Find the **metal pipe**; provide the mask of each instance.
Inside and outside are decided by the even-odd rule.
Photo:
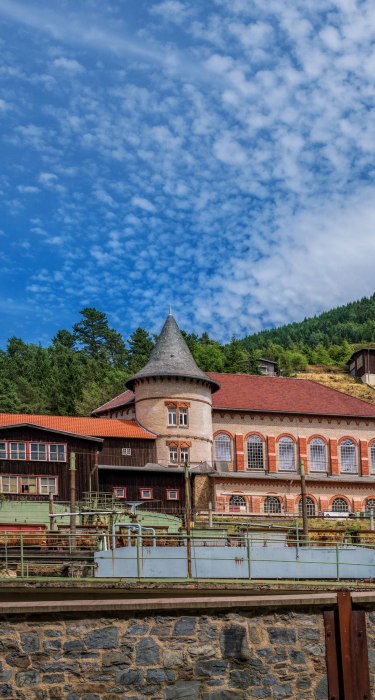
[[[70,452],[70,464],[69,468],[70,474],[70,510],[71,508],[70,526],[71,536],[70,541],[71,549],[75,549],[76,545],[76,516],[75,512],[76,504],[76,456],[75,452]]]
[[[128,529],[129,529],[129,537],[132,530],[138,530],[139,536],[140,537],[142,537],[142,526],[138,523],[115,523],[112,527],[112,549],[113,551],[116,547],[115,542],[116,528],[118,527],[122,527]]]

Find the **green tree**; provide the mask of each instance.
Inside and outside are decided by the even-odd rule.
[[[149,333],[140,327],[138,327],[131,335],[128,341],[127,360],[127,368],[130,374],[134,374],[140,370],[148,361],[152,350],[154,346],[154,343]]]
[[[125,344],[120,334],[109,327],[107,318],[105,314],[92,307],[87,307],[80,311],[82,317],[81,321],[73,325],[73,334],[76,347],[82,349],[87,355],[93,359],[114,365],[119,366],[125,362],[127,356]]]

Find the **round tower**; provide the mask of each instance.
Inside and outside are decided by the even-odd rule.
[[[220,385],[198,368],[173,316],[169,314],[147,364],[140,371],[127,381],[126,386],[134,392],[136,418],[145,428],[157,434],[157,459],[160,464],[175,466],[187,462],[193,465],[205,461],[212,462],[212,393],[219,389]]]

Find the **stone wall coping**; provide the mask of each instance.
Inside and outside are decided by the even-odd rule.
[[[0,615],[12,615],[58,613],[63,612],[79,613],[83,614],[93,612],[133,612],[163,611],[174,612],[180,610],[202,611],[207,610],[225,610],[284,607],[305,606],[318,606],[335,605],[337,601],[337,594],[333,592],[316,592],[312,591],[307,593],[278,595],[263,595],[227,597],[223,596],[210,597],[172,598],[166,599],[150,598],[126,600],[98,600],[38,601],[0,602]],[[360,593],[352,593],[353,599],[359,602],[367,602],[367,596],[371,597],[369,602],[375,602],[375,592],[370,594]]]

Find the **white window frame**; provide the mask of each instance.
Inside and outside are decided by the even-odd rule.
[[[36,475],[28,474],[19,475],[19,493],[22,495],[29,495],[33,496],[38,495],[38,478]],[[23,491],[23,488],[30,485],[35,486],[35,492],[31,492],[28,490]]]
[[[12,460],[22,460],[22,461],[27,459],[27,443],[24,441],[9,441],[9,454],[8,458]],[[17,452],[16,456],[12,455],[12,446],[15,446],[13,445],[18,445],[16,452]],[[24,449],[24,456],[20,456],[19,454],[20,450],[18,446],[23,445]]]
[[[0,459],[8,459],[8,442],[6,441],[1,441],[0,444],[0,451],[1,453],[1,445],[4,445],[4,453],[6,454],[2,455],[0,454]]]
[[[180,499],[180,489],[168,488],[166,490],[166,500],[171,501],[179,501]],[[174,493],[177,495],[174,497],[170,494]]]
[[[287,436],[282,436],[278,441],[278,465],[279,471],[286,472],[296,472],[296,446],[294,441],[291,437]],[[293,455],[293,466],[289,466],[287,463],[288,459],[288,452]],[[285,461],[283,464],[283,459]],[[287,464],[287,466],[284,465]]]
[[[124,499],[127,497],[127,487],[113,487],[113,494],[115,498]],[[117,493],[120,492],[122,493]]]
[[[345,499],[341,497],[337,497],[332,501],[331,508],[331,512],[335,512],[340,513],[345,512],[349,513],[350,511],[349,505],[347,503]],[[336,503],[336,508],[335,506]]]
[[[358,449],[353,439],[346,438],[340,442],[340,473],[358,474]],[[350,455],[355,458],[350,462],[349,461]]]
[[[179,427],[188,427],[189,423],[188,408],[186,407],[179,407],[178,412],[178,417]]]
[[[37,442],[30,442],[28,446],[29,456],[30,461],[48,461],[48,445],[47,443]],[[32,454],[32,446],[36,446],[38,449],[38,454],[39,452],[39,448],[42,447],[44,448],[45,456],[41,458],[42,457],[33,457]]]
[[[58,495],[58,477],[56,476],[45,475],[41,475],[37,477],[38,481],[38,495],[42,495],[47,496],[51,493],[56,496]],[[48,492],[44,492],[43,489],[44,488],[42,482],[43,479],[47,479],[54,482],[54,489],[52,492],[48,486]]]
[[[375,474],[375,441],[371,443],[370,450],[370,470],[371,474]]]
[[[276,496],[270,495],[265,498],[263,505],[263,512],[269,514],[281,514],[281,499]],[[278,503],[278,507],[273,507],[276,506],[276,502]]]
[[[315,437],[310,440],[309,445],[309,471],[314,472],[327,472],[328,467],[327,460],[327,446],[324,440],[320,437]]]
[[[152,488],[147,487],[143,487],[141,488],[140,489],[140,498],[143,500],[153,500],[153,493],[154,489]],[[144,495],[144,492],[149,492],[149,495]]]
[[[132,449],[129,447],[123,447],[121,450],[122,456],[131,456],[132,452]]]
[[[48,446],[48,461],[59,462],[66,462],[67,460],[67,447],[66,443],[49,443]],[[51,457],[51,447],[57,447],[55,448],[63,447],[64,453],[64,458],[62,459],[56,459],[55,457]]]
[[[168,406],[168,427],[177,427],[177,407]]]
[[[260,436],[256,434],[253,434],[247,437],[247,470],[252,472],[255,471],[264,471],[265,467],[264,442]],[[250,454],[252,450],[253,454]]]
[[[189,447],[180,447],[179,453],[180,463],[181,464],[189,463],[190,457],[190,451]],[[183,455],[184,452],[184,457]]]
[[[178,464],[178,447],[176,446],[169,446],[169,463],[172,464]]]
[[[310,517],[314,517],[316,514],[316,505],[314,501],[311,497],[307,496],[306,495],[307,516]],[[300,518],[302,515],[302,498],[300,498],[298,505],[298,510]]]
[[[17,495],[19,492],[19,486],[18,475],[1,474],[1,493],[12,495]],[[15,491],[11,490],[4,490],[4,485],[3,481],[4,479],[15,480],[16,485],[16,489]]]
[[[225,433],[219,433],[214,437],[215,453],[215,457],[216,461],[227,462],[232,462],[232,441],[230,437]]]

